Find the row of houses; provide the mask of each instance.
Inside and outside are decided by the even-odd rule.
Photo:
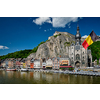
[[[4,60],[1,60],[0,63],[0,68],[40,68],[40,69],[44,68],[45,70],[45,68],[50,69],[59,69],[60,67],[64,67],[64,68],[69,66],[70,64],[70,59],[68,58],[62,58],[58,57],[56,58],[50,58],[46,59],[44,58],[40,59],[28,58],[16,58],[18,59],[12,58],[8,58]]]

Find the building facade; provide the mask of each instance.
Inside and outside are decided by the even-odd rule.
[[[66,57],[67,58],[60,58],[59,63],[59,67],[62,68],[68,68],[70,65],[70,58]]]
[[[48,68],[52,69],[52,64],[53,66],[52,58],[51,60],[50,58],[46,60],[46,68]]]
[[[91,50],[86,49],[85,51],[85,48],[82,46],[81,41],[81,35],[79,31],[79,25],[77,28],[77,32],[75,36],[75,45],[73,42],[71,45],[68,49],[70,50],[67,50],[68,52],[71,63],[71,66],[76,67],[88,67],[92,66],[92,59]]]
[[[56,58],[54,58],[52,59],[53,65],[52,69],[59,69],[59,62],[60,58],[58,57]]]
[[[40,68],[40,59],[35,59],[34,62],[34,68],[37,68],[35,69]]]

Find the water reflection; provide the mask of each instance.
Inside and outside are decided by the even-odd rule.
[[[36,72],[22,72],[14,71],[16,72],[12,71],[0,71],[0,83],[3,84],[100,84],[100,77],[93,76],[89,76],[73,75],[62,74],[56,73],[52,73]]]

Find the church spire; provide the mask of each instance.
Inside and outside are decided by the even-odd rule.
[[[77,32],[75,36],[75,45],[79,45],[80,44],[81,46],[81,35],[79,31],[79,25],[77,25]]]

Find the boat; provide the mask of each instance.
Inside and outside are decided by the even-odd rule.
[[[21,67],[21,71],[28,71],[28,69],[22,68]]]
[[[6,71],[16,71],[16,69],[12,68],[7,68]]]

